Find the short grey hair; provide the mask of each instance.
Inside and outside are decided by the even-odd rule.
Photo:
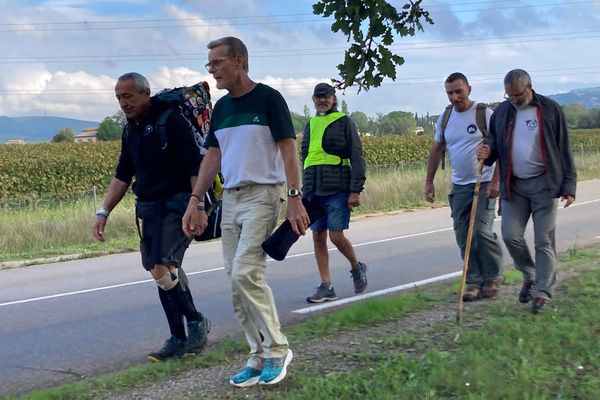
[[[118,78],[118,82],[120,82],[128,80],[132,80],[140,93],[144,93],[146,90],[150,90],[150,85],[147,79],[142,75],[136,72],[129,72],[122,75]]]
[[[227,55],[231,57],[239,55],[243,58],[244,65],[244,69],[247,73],[249,71],[248,58],[248,51],[245,45],[239,38],[233,37],[225,37],[208,42],[207,48],[210,50],[219,46],[227,46]]]
[[[531,85],[531,78],[529,74],[525,70],[519,69],[510,70],[506,75],[504,79],[504,86],[510,86],[517,82],[521,83],[525,86]]]

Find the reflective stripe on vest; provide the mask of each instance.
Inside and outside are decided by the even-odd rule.
[[[349,159],[343,159],[339,156],[327,153],[322,146],[323,139],[326,128],[338,119],[342,118],[345,114],[341,112],[333,112],[326,115],[312,117],[309,122],[310,126],[310,137],[308,154],[304,162],[304,169],[317,165],[350,165]]]

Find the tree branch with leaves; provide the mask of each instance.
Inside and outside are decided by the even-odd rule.
[[[402,37],[409,36],[414,36],[417,31],[423,31],[422,21],[433,24],[428,12],[421,7],[422,0],[410,1],[402,6],[402,11],[398,12],[396,8],[386,1],[376,0],[322,0],[313,5],[313,14],[322,15],[325,19],[332,16],[335,20],[331,27],[333,32],[341,32],[347,36],[348,42],[353,42],[345,52],[343,63],[337,66],[341,79],[331,79],[337,88],[343,90],[351,86],[358,85],[358,91],[368,90],[372,87],[379,87],[385,78],[396,79],[396,68],[404,64],[404,58],[390,51],[388,47],[393,44],[395,35]]]

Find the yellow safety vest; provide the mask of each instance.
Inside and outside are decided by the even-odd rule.
[[[309,122],[310,126],[310,137],[308,153],[303,166],[305,169],[311,166],[320,165],[350,165],[349,159],[343,159],[339,156],[327,153],[323,148],[322,145],[324,133],[327,127],[338,119],[342,118],[345,114],[341,112],[333,112],[326,115],[312,117]]]

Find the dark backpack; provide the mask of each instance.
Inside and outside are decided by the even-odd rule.
[[[486,139],[488,135],[486,115],[486,109],[487,107],[485,103],[477,103],[476,110],[476,124],[478,128]],[[441,117],[442,118],[441,125],[441,139],[445,144],[445,130],[447,126],[450,116],[453,110],[453,105],[451,104],[446,107],[444,112]],[[443,170],[445,167],[445,149],[442,155],[442,159],[441,166]]]
[[[187,123],[194,136],[199,152],[203,158],[207,151],[205,144],[205,138],[208,133],[212,110],[212,106],[208,82],[203,81],[193,85],[162,90],[152,97],[170,106],[158,116],[155,127],[158,136],[163,150],[167,149],[169,145],[166,127],[168,119],[172,112],[178,112]],[[205,205],[209,221],[209,225],[201,236],[194,237],[198,241],[210,240],[221,236],[220,226],[222,211],[221,203],[223,188],[223,176],[219,173],[205,197]],[[128,124],[124,129],[124,135],[128,135]]]
[[[212,111],[212,106],[208,83],[204,81],[191,86],[160,90],[154,97],[164,103],[170,104],[171,108],[163,112],[158,118],[156,128],[162,144],[162,148],[166,149],[168,145],[166,131],[166,122],[171,112],[178,111],[190,127],[202,156],[206,153],[205,138],[208,133]],[[198,241],[210,240],[221,236],[220,224],[222,212],[221,205],[223,177],[219,172],[212,186],[206,194],[205,201],[206,211],[209,218],[209,224],[203,234],[194,238]]]

